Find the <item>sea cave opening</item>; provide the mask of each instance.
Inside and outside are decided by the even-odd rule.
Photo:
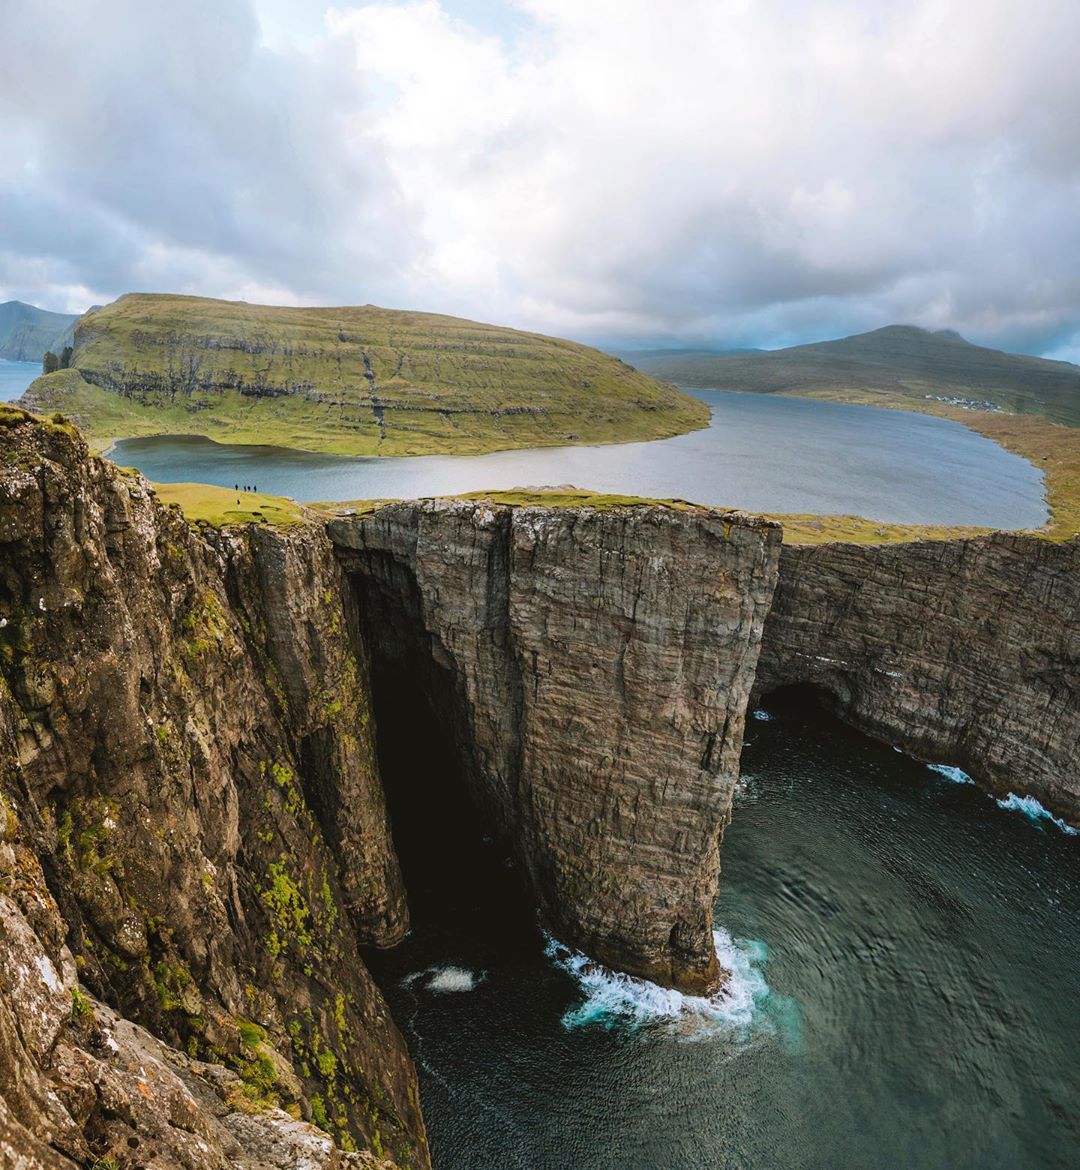
[[[422,622],[415,582],[396,579],[393,589],[367,578],[355,577],[353,583],[361,619],[362,635],[369,658],[377,759],[391,823],[392,837],[402,870],[412,927],[426,931],[487,930],[495,920],[502,931],[510,923],[532,924],[534,916],[504,840],[477,801],[467,773],[471,731],[464,697],[453,671],[437,660],[437,652]]]

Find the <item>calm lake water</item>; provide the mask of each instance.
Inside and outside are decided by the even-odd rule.
[[[345,458],[263,447],[222,446],[201,438],[129,439],[116,444],[111,456],[120,464],[134,466],[157,482],[195,481],[220,485],[253,484],[260,490],[305,501],[428,496],[475,490],[563,484],[621,494],[670,498],[770,512],[853,513],[897,523],[977,524],[1010,528],[1038,526],[1047,518],[1039,470],[956,422],[907,412],[731,392],[697,391],[714,409],[709,428],[667,440],[606,446],[530,449],[467,457]]]
[[[20,397],[24,391],[41,373],[41,362],[17,362],[0,359],[0,402],[8,402]]]
[[[576,975],[520,912],[508,912],[496,893],[508,872],[502,862],[475,881],[476,851],[466,836],[444,833],[435,873],[405,872],[420,908],[414,933],[399,950],[370,958],[417,1063],[436,1170],[896,1170],[1030,1170],[1075,1166],[1080,1140],[1080,837],[1071,836],[852,732],[814,708],[773,702],[769,721],[750,720],[743,764],[745,781],[722,850],[723,876],[715,918],[722,957],[734,971],[732,999],[680,1013],[670,995],[606,975]]]

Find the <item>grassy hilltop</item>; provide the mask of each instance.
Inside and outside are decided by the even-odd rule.
[[[1080,426],[1080,367],[1070,363],[1008,353],[972,344],[953,331],[932,332],[912,326],[896,325],[841,339],[775,350],[746,353],[673,352],[650,351],[631,358],[639,368],[684,386],[805,396],[876,405],[897,405],[917,410],[938,399],[953,399],[972,408],[995,408],[1017,414],[1039,414],[1064,425]]]
[[[73,369],[37,380],[28,391],[23,404],[40,412],[60,411],[74,419],[99,447],[113,438],[168,433],[200,434],[220,442],[270,444],[345,454],[474,453],[512,447],[648,439],[674,435],[706,424],[708,407],[607,355],[576,343],[443,316],[375,308],[280,308],[173,295],[131,294],[83,316],[76,330]]]

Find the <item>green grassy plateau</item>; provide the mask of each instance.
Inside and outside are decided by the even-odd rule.
[[[218,528],[249,523],[264,523],[276,527],[287,527],[302,522],[305,510],[293,500],[261,493],[239,492],[209,485],[190,483],[155,484],[155,491],[160,503],[178,506],[188,520],[196,523],[204,522]]]
[[[650,439],[678,434],[707,424],[707,406],[607,355],[576,343],[448,317],[376,308],[279,308],[172,295],[131,294],[85,315],[76,327],[73,369],[35,381],[22,403],[37,412],[61,411],[74,419],[99,450],[114,438],[156,434],[198,434],[225,443],[270,444],[343,454],[475,453],[514,447]]]
[[[1080,367],[1068,363],[1003,352],[971,344],[953,331],[931,332],[911,326],[892,326],[842,339],[771,351],[723,354],[688,351],[665,353],[653,351],[632,356],[636,367],[683,386],[804,396],[877,405],[897,405],[916,411],[939,399],[956,399],[955,405],[994,407],[1016,414],[1037,414],[1064,425],[1080,426]]]

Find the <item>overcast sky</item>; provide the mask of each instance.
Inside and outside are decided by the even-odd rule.
[[[1058,0],[434,0],[327,5],[310,0],[0,0],[0,295],[72,312],[131,290],[178,291],[279,303],[372,303],[445,312],[611,344],[778,345],[853,332],[896,321],[952,327],[979,341],[1080,359],[1080,1]]]

